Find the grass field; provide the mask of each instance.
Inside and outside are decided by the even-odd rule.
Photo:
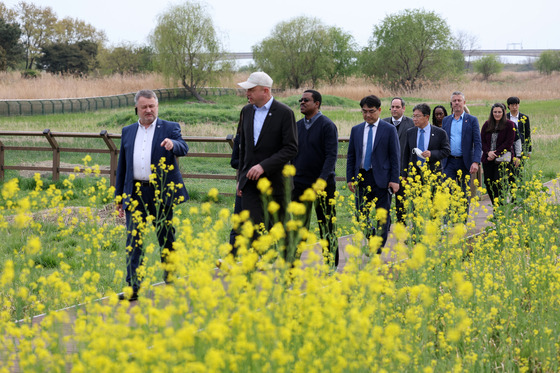
[[[548,200],[540,181],[556,177],[560,162],[559,130],[560,98],[549,100],[538,98],[522,100],[521,110],[532,118],[534,149],[529,165],[531,173],[523,185],[523,203],[496,211],[493,227],[466,244],[464,225],[449,227],[442,223],[463,217],[453,206],[461,204],[460,197],[443,187],[432,198],[430,185],[418,185],[411,197],[416,208],[413,232],[397,225],[395,252],[407,261],[383,267],[375,254],[367,265],[362,262],[362,253],[376,252],[375,238],[362,247],[347,246],[350,262],[342,275],[325,266],[289,267],[275,257],[282,246],[282,230],[274,230],[250,250],[243,249],[240,264],[227,259],[218,277],[212,277],[216,259],[226,256],[233,197],[207,195],[214,187],[223,192],[233,192],[234,181],[186,180],[192,199],[177,208],[177,273],[182,277],[173,285],[154,290],[153,299],[143,295],[135,308],[117,302],[114,293],[124,290],[124,226],[113,214],[113,192],[106,180],[94,174],[67,176],[54,183],[49,176],[18,178],[15,171],[7,172],[6,180],[0,183],[0,336],[0,371],[17,357],[22,371],[119,371],[124,365],[131,371],[195,371],[199,372],[326,371],[347,372],[386,371],[558,371],[560,334],[559,207]],[[217,97],[215,104],[167,102],[160,105],[161,118],[181,121],[184,136],[224,136],[235,132],[237,115],[245,101],[244,97]],[[0,118],[1,130],[85,132],[99,133],[103,128],[114,134],[135,120],[132,108],[81,114]],[[337,123],[341,138],[349,135],[352,126],[362,121],[356,100],[341,96],[325,96],[323,111]],[[342,187],[337,202],[337,235],[355,234],[360,242],[362,227],[352,218],[353,199]],[[227,159],[199,159],[186,157],[180,160],[183,172],[233,173]],[[148,232],[145,285],[160,281],[162,272],[154,232]],[[502,90],[499,98],[466,98],[471,111],[483,124],[494,101],[504,101]],[[25,151],[6,155],[7,164],[47,162],[50,154]],[[84,302],[70,332],[61,326],[70,315],[51,311]],[[406,98],[408,116],[416,103],[446,103],[445,93],[438,97],[417,95]],[[4,145],[47,146],[40,138],[1,138]],[[191,143],[191,152],[229,152],[228,145]],[[290,231],[304,247],[315,242],[316,226],[313,222],[311,234],[303,230]],[[101,141],[60,139],[68,147],[102,147]],[[62,162],[84,166],[84,154],[62,154]],[[292,107],[300,119],[296,104],[298,93],[278,97]],[[92,155],[87,166],[108,164],[108,156]],[[42,325],[32,324],[30,316],[48,313]],[[253,230],[244,224],[242,241],[246,244]],[[89,303],[96,298],[112,296],[106,304]],[[383,96],[383,114],[388,115],[389,96]],[[339,160],[337,173],[344,176],[345,160]],[[69,340],[76,345],[69,354],[65,350]]]

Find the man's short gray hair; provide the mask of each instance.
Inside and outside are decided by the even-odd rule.
[[[151,90],[141,90],[137,92],[134,98],[135,105],[137,105],[139,98],[142,97],[149,99],[150,99],[154,98],[157,104],[158,103],[158,99],[156,94]]]
[[[451,96],[450,100],[452,101],[453,100],[453,96],[459,95],[462,96],[464,102],[465,100],[465,96],[462,92],[458,91],[456,91],[452,93]]]

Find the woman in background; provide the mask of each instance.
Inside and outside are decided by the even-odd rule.
[[[443,118],[448,115],[446,110],[444,106],[440,105],[434,107],[432,114],[432,123],[433,125],[441,128],[442,126]]]
[[[515,124],[506,118],[506,113],[505,104],[497,103],[492,106],[489,118],[484,124],[481,131],[482,153],[482,162],[484,174],[484,179],[488,194],[494,206],[501,204],[506,199],[506,193],[509,187],[508,183],[509,165],[511,160],[514,140],[515,138]]]

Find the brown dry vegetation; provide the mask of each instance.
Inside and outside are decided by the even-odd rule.
[[[344,84],[329,86],[325,85],[317,87],[323,94],[335,95],[357,100],[369,94],[375,94],[381,97],[387,97],[397,95],[420,97],[437,101],[447,101],[451,92],[459,90],[465,93],[468,101],[493,100],[497,97],[519,96],[523,100],[538,100],[560,98],[560,74],[555,74],[548,76],[541,75],[537,72],[504,72],[487,83],[479,80],[477,76],[470,74],[464,76],[461,80],[436,84],[428,82],[423,84],[421,89],[412,93],[390,91],[363,78],[351,78]],[[118,75],[95,78],[76,78],[69,76],[55,76],[48,74],[43,74],[37,79],[22,79],[18,73],[14,72],[7,73],[0,73],[0,99],[33,99],[66,98],[101,96],[134,92],[140,89],[147,88],[153,89],[175,87],[179,85],[166,81],[160,74]],[[240,73],[223,79],[215,86],[237,88],[236,82],[244,81],[249,73]],[[300,94],[303,89],[288,90],[281,95]]]

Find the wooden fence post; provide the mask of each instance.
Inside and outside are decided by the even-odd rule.
[[[53,151],[53,162],[52,169],[53,177],[53,181],[58,181],[60,176],[60,148],[56,140],[51,133],[50,129],[45,129],[43,132]]]
[[[0,180],[4,181],[4,175],[5,177],[4,170],[4,145],[0,140]]]
[[[111,186],[115,186],[116,182],[116,176],[118,161],[118,150],[114,142],[108,136],[107,130],[101,130],[100,134],[110,151],[110,182]]]

